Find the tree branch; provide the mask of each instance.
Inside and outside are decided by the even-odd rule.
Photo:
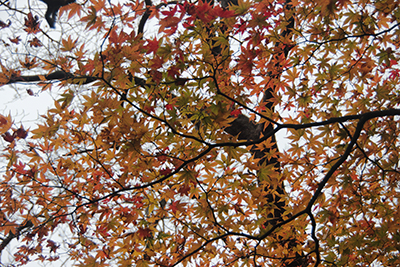
[[[0,245],[0,254],[4,249],[14,238],[17,238],[21,235],[21,231],[27,228],[29,228],[33,226],[33,223],[29,220],[22,224],[16,228],[15,233],[14,233],[10,231],[7,237],[4,239],[3,240]]]
[[[10,77],[8,82],[6,83],[8,84],[12,84],[20,82],[30,82],[51,81],[56,80],[60,81],[70,79],[78,80],[72,83],[86,84],[90,83],[94,81],[98,80],[98,78],[91,76],[74,76],[73,74],[63,71],[55,71],[55,72],[45,75],[34,75],[24,76]]]

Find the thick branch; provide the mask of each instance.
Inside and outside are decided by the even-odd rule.
[[[232,122],[230,127],[224,129],[227,133],[238,136],[239,140],[257,140],[266,135],[274,131],[274,125],[270,122],[265,122],[258,125],[249,121],[248,117],[239,117]],[[265,187],[267,201],[275,205],[272,214],[267,214],[268,220],[265,224],[266,227],[271,226],[274,228],[285,220],[282,217],[286,209],[286,204],[282,197],[285,193],[283,185],[278,183],[276,188],[269,186]],[[260,148],[256,146],[251,147],[251,152],[254,158],[259,160],[259,166],[273,165],[279,171],[278,150],[275,135],[273,135],[271,140],[272,146],[264,148]],[[268,78],[272,80],[279,80],[282,68],[281,63],[282,58],[287,58],[291,46],[286,45],[282,47],[281,52],[274,55],[275,67],[275,75],[271,70]],[[282,39],[287,39],[292,33],[294,26],[294,18],[291,14],[292,8],[291,0],[287,0],[284,7],[286,13],[290,14],[286,27],[281,34]],[[269,83],[272,85],[265,89],[262,103],[267,109],[273,111],[275,88],[274,83]],[[297,251],[295,259],[284,259],[281,266],[289,266],[294,267],[307,265],[307,260],[303,253]],[[294,240],[288,243],[289,248],[297,246],[298,241]],[[282,44],[276,43],[276,48]],[[277,155],[271,155],[275,150]],[[278,240],[281,237],[277,236]]]
[[[67,72],[61,71],[56,71],[47,75],[36,75],[24,76],[10,77],[9,82],[8,80],[7,84],[11,84],[21,82],[30,82],[51,81],[56,80],[60,81],[68,79],[72,79],[77,80],[73,82],[75,83],[84,84],[90,83],[96,80],[99,80],[95,77],[89,76],[75,76],[72,74]]]
[[[28,221],[23,224],[21,224],[17,229],[16,227],[15,233],[14,233],[10,231],[7,237],[4,239],[3,240],[0,245],[0,254],[4,249],[14,238],[18,238],[21,234],[21,231],[27,228],[29,228],[33,226],[33,224],[29,219]]]
[[[61,81],[65,80],[70,79],[72,84],[88,84],[95,81],[101,80],[102,79],[92,76],[75,76],[70,73],[62,71],[56,71],[46,75],[35,75],[25,76],[11,77],[7,84],[12,84],[20,82],[24,82],[28,83],[30,82],[57,81]],[[138,77],[134,77],[130,76],[130,79],[133,79],[136,85],[140,86],[145,88],[145,87],[149,86],[144,79]]]
[[[146,8],[146,10],[141,19],[139,23],[138,30],[138,35],[141,34],[143,35],[144,33],[144,27],[151,13],[150,8],[152,5],[152,4],[151,0],[145,0]]]
[[[259,139],[259,134],[261,130],[260,128],[261,126],[260,124],[256,124],[252,121],[249,120],[249,118],[241,114],[230,124],[231,125],[224,130],[229,134],[233,136],[237,136],[239,141],[253,141]]]

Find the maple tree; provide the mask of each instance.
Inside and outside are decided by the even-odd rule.
[[[400,265],[399,199],[400,73],[400,2],[395,0],[323,0],[319,1],[299,0],[221,1],[101,1],[91,0],[62,6],[54,30],[49,30],[35,1],[26,9],[15,8],[6,1],[0,7],[17,14],[0,25],[3,35],[2,54],[14,60],[1,60],[0,84],[5,88],[22,84],[37,84],[37,90],[28,89],[26,93],[30,97],[52,90],[61,94],[35,128],[29,129],[15,123],[9,114],[0,115],[0,131],[3,141],[2,161],[6,167],[0,182],[0,252],[15,241],[14,256],[15,264],[25,264],[32,260],[56,262],[63,253],[78,266],[240,266],[341,266]],[[66,232],[68,239],[62,240],[52,235],[58,231]]]

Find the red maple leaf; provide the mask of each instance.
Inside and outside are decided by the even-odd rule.
[[[23,127],[20,127],[20,128],[16,130],[13,134],[14,137],[16,137],[24,139],[26,138],[28,133],[27,132]]]
[[[55,242],[51,240],[47,240],[47,243],[49,244],[45,245],[50,248],[50,252],[56,252],[57,250],[60,246],[55,243]]]
[[[39,39],[35,37],[33,39],[28,41],[28,43],[29,43],[31,47],[41,47],[42,45]]]
[[[6,132],[6,133],[2,135],[3,139],[8,142],[12,143],[14,141],[15,137],[8,132]]]
[[[34,96],[34,92],[30,89],[26,89],[26,90],[28,94],[28,95],[33,96]]]
[[[172,171],[173,170],[169,168],[165,168],[165,169],[160,170],[160,174],[163,176],[169,175]]]
[[[232,10],[224,9],[219,6],[217,6],[212,9],[215,16],[221,17],[223,18],[227,18],[235,16],[235,12]]]
[[[185,184],[181,186],[180,187],[178,191],[178,193],[180,193],[182,195],[189,195],[190,189],[191,189],[189,185],[187,184]]]
[[[38,23],[39,17],[37,16],[33,17],[32,13],[29,13],[27,17],[25,19],[25,24],[24,24],[26,28],[24,30],[29,33],[28,34],[32,33],[35,34],[39,32],[39,21]]]
[[[19,36],[18,36],[14,38],[9,38],[10,41],[15,44],[19,44],[19,43],[21,40]]]
[[[139,228],[137,232],[140,238],[147,238],[152,237],[152,233],[150,229],[148,228]]]
[[[6,124],[7,124],[7,119],[5,117],[1,116],[0,117],[0,127]]]
[[[152,106],[145,106],[144,109],[146,112],[150,113],[155,111],[155,108]]]
[[[168,17],[173,17],[175,14],[177,10],[178,5],[177,7],[177,5],[172,9],[160,12],[162,13],[162,14]]]
[[[175,201],[171,203],[170,208],[174,214],[175,213],[179,210],[180,203],[179,201]]]
[[[9,20],[8,19],[8,24],[7,24],[0,20],[0,28],[5,28],[10,26],[11,25],[11,21]]]
[[[27,170],[26,172],[25,167],[26,165],[25,164],[19,161],[18,163],[14,164],[15,169],[15,173],[16,172],[20,174],[26,174]]]
[[[156,39],[156,38],[153,40],[147,40],[147,45],[146,45],[143,47],[147,49],[147,54],[149,54],[153,52],[155,54],[157,51],[159,47],[159,40]]]
[[[395,78],[400,76],[400,70],[396,69],[395,69],[391,71],[390,74],[389,78],[391,79],[395,79]]]
[[[241,113],[241,109],[240,108],[232,111],[231,111],[230,115],[236,117],[238,117]]]

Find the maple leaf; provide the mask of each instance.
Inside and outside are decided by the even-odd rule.
[[[178,9],[178,7],[179,6],[175,5],[174,8],[164,11],[160,12],[167,17],[173,17],[176,13]]]
[[[0,127],[3,127],[6,123],[7,125],[8,119],[2,115],[0,115]]]
[[[69,35],[67,40],[63,39],[62,40],[62,45],[61,50],[64,51],[71,51],[75,48],[77,40],[72,40],[71,35],[70,37]]]
[[[28,133],[23,127],[21,127],[17,129],[13,134],[13,136],[23,139],[25,139],[27,137]]]
[[[178,199],[177,201],[173,201],[169,207],[169,209],[173,212],[171,213],[177,214],[177,211],[182,211],[184,206],[185,206],[185,204],[180,202]]]
[[[81,14],[81,5],[80,5],[76,3],[71,3],[71,4],[64,6],[61,11],[62,11],[68,8],[69,11],[68,16],[68,20],[72,18],[75,15],[80,16]]]
[[[13,134],[12,136],[9,132],[4,132],[6,133],[2,134],[3,139],[8,142],[11,143],[13,142],[15,138]]]
[[[7,24],[0,20],[0,28],[3,28],[1,29],[6,28],[11,26],[11,22],[9,19],[8,23],[9,24]]]
[[[152,53],[156,54],[157,50],[158,50],[160,41],[155,38],[156,39],[151,40],[147,40],[147,44],[143,47],[147,49],[147,53]]]
[[[171,104],[168,104],[165,106],[166,110],[173,110],[174,108],[175,107]]]
[[[93,6],[91,6],[90,9],[90,13],[88,15],[81,18],[82,21],[87,22],[87,26],[90,27],[96,26],[95,25],[96,23],[98,18],[97,17],[97,11],[95,7]]]
[[[11,128],[12,122],[11,117],[10,115],[6,117],[6,116],[0,114],[0,134],[4,134],[5,133]]]
[[[232,111],[231,112],[230,114],[235,117],[238,117],[241,113],[241,109],[239,108],[237,109],[236,109]]]
[[[10,41],[15,44],[19,44],[19,43],[21,40],[19,36],[18,36],[14,38],[9,38]]]
[[[147,228],[139,228],[137,232],[139,237],[142,239],[150,238],[152,237],[152,233],[151,229]]]
[[[178,192],[183,195],[189,195],[189,194],[191,187],[187,184],[183,184],[185,185],[180,186]]]
[[[400,77],[400,70],[396,69],[395,69],[391,71],[390,74],[389,78],[392,79],[394,79]]]
[[[15,170],[17,173],[24,174],[28,171],[25,170],[26,165],[20,161],[15,164],[14,165]]]
[[[35,34],[39,32],[39,21],[38,23],[39,17],[37,16],[33,17],[32,13],[28,13],[27,17],[24,18],[25,22],[24,26],[25,26],[24,30],[29,34]]]
[[[152,106],[145,106],[144,109],[145,111],[150,113],[155,111],[155,108]]]
[[[160,83],[162,79],[162,73],[158,71],[154,70],[152,70],[151,73],[153,81],[157,83]],[[161,62],[157,62],[156,65],[159,63]],[[155,67],[154,64],[153,67]]]
[[[129,37],[130,36],[126,35],[122,30],[118,35],[116,31],[111,31],[109,38],[110,42],[111,42],[116,45],[124,43]]]
[[[229,10],[224,8],[219,7],[221,6],[217,6],[213,8],[212,11],[213,12],[215,16],[223,18],[228,18],[233,17],[235,16],[235,12],[233,10]]]
[[[27,91],[28,95],[33,96],[34,96],[34,92],[30,89],[25,90]]]
[[[37,37],[32,38],[34,39],[28,41],[31,47],[41,47],[42,45],[40,41]]]
[[[55,242],[51,240],[47,240],[47,244],[46,246],[50,248],[50,252],[55,252],[53,253],[57,252],[57,249],[61,246],[55,243]]]
[[[173,170],[169,168],[165,168],[161,170],[160,171],[160,175],[165,176],[170,174]]]
[[[193,4],[186,2],[184,2],[183,6],[181,6],[187,13],[187,14],[191,15],[195,15],[196,13],[196,6]]]
[[[21,66],[22,66],[27,69],[31,69],[37,66],[36,59],[34,58],[30,59],[32,58],[25,57],[25,61],[20,61]]]

